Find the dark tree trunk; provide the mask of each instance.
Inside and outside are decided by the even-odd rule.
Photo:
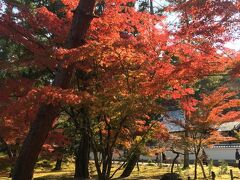
[[[102,146],[104,147],[100,148],[99,148],[101,155],[101,162],[99,161],[98,154],[97,156],[98,151],[94,138],[93,139],[91,135],[91,144],[94,156],[95,164],[98,175],[98,179],[101,180],[107,180],[112,178],[117,171],[118,169],[111,175],[112,162],[113,158],[113,151],[120,133],[124,122],[125,122],[126,118],[127,117],[122,118],[120,122],[119,127],[114,135],[115,136],[111,136],[111,132],[112,128],[108,122],[106,121],[106,117],[105,115],[101,116],[104,118],[107,128],[107,133],[105,143],[103,146],[102,139],[102,131],[100,128],[99,133],[101,147]]]
[[[178,160],[179,154],[178,152],[175,158],[174,157],[171,168],[171,173],[173,173],[174,163],[175,165],[177,158]]]
[[[61,170],[62,160],[62,158],[57,158],[57,159],[54,170]]]
[[[153,4],[152,0],[150,0],[150,14],[154,14],[154,11]]]
[[[183,167],[184,169],[189,168],[189,152],[186,148],[184,151],[184,163]]]
[[[65,147],[59,146],[58,146],[56,147],[55,148],[56,161],[55,168],[52,170],[57,170],[55,171],[60,170],[61,170],[62,163],[64,154],[65,153],[64,148]]]
[[[102,171],[99,177],[99,179],[103,178],[106,179],[110,179],[110,175],[112,166],[112,160],[113,152],[111,151],[107,148],[102,158]]]
[[[183,167],[184,169],[189,168],[189,152],[187,146],[184,150],[184,160]],[[189,136],[188,123],[189,119],[188,121],[188,116],[185,115],[185,119],[186,123],[185,132],[184,131],[185,134],[184,135],[186,140]]]
[[[197,161],[198,161],[196,157],[195,157],[194,170],[194,179],[197,179],[197,163],[198,165]]]
[[[194,166],[195,164],[194,171],[194,179],[197,179],[197,167],[199,159],[198,155],[199,156],[200,147],[198,150],[197,148],[197,151],[195,153],[195,161]]]
[[[207,178],[204,168],[203,163],[201,159],[198,159],[200,166],[201,167],[204,179],[208,179]]]
[[[12,180],[30,180],[32,179],[34,167],[38,157],[38,155],[41,150],[43,144],[50,130],[55,117],[56,117],[57,113],[55,108],[51,105],[46,105],[41,107],[39,112],[38,113],[37,118],[33,124],[32,125],[29,133],[27,137],[24,142],[23,146],[21,150],[14,169],[13,176]]]
[[[90,142],[91,142],[91,146],[93,151],[95,164],[96,170],[97,170],[98,180],[106,180],[110,179],[107,175],[107,166],[106,162],[107,160],[105,156],[104,158],[102,154],[102,158],[101,161],[103,161],[102,164],[99,160],[98,153],[95,142],[91,139]],[[101,169],[102,167],[102,171]],[[103,167],[104,166],[106,167]]]
[[[140,153],[139,152],[135,152],[130,158],[128,161],[128,162],[123,172],[120,177],[123,178],[130,176],[135,166],[139,160],[140,156]]]
[[[89,168],[88,170],[89,164],[89,152],[90,154],[89,142],[88,138],[85,138],[85,140],[83,136],[83,140],[82,138],[81,143],[79,146],[75,155],[76,156],[75,163],[75,171],[74,178],[78,180],[87,179],[89,178]]]
[[[109,152],[108,158],[107,161],[108,167],[107,168],[106,175],[109,179],[110,175],[112,166],[112,162],[113,152]]]
[[[18,158],[14,169],[13,180],[31,180],[33,176],[34,167],[37,160],[38,156],[51,128],[54,121],[58,116],[60,107],[53,106],[52,104],[47,105],[45,104],[40,107],[35,120],[33,122],[30,130],[24,142]],[[75,48],[83,44],[84,42],[85,35],[90,25],[91,21],[93,17],[92,14],[95,4],[95,0],[81,0],[79,3],[77,8],[74,13],[71,29],[66,42],[65,47],[70,49]],[[59,66],[59,70],[56,74],[54,82],[54,86],[59,87],[64,89],[69,87],[72,76],[72,69],[68,68],[64,69]]]
[[[138,171],[140,171],[139,162],[137,160],[137,167]]]
[[[88,170],[89,164],[90,145],[90,138],[88,133],[89,125],[89,119],[87,118],[88,116],[86,111],[87,110],[83,108],[82,111],[83,118],[82,119],[81,138],[80,142],[75,154],[75,173],[74,178],[78,180],[88,179],[89,177],[89,168]]]

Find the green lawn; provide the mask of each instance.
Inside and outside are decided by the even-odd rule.
[[[43,161],[39,161],[35,170],[34,179],[39,180],[68,180],[73,179],[74,168],[74,164],[72,160],[63,163],[63,167],[61,171],[51,171],[51,170],[54,166],[54,162],[49,162],[45,160],[41,160]],[[124,178],[127,179],[160,179],[161,176],[165,173],[170,172],[170,166],[169,164],[165,164],[160,169],[160,167],[153,163],[145,164],[139,163],[140,168],[140,172],[136,167],[134,170],[132,174],[129,178]],[[213,171],[215,172],[217,176],[216,179],[219,180],[224,180],[224,179],[228,180],[230,179],[230,175],[229,173],[231,168],[233,171],[234,176],[236,179],[240,179],[240,172],[237,168],[229,166],[226,174],[221,175],[219,174],[220,170],[220,167],[213,167]],[[7,177],[10,169],[8,164],[9,162],[6,157],[2,156],[0,156],[0,179],[3,180],[10,180]],[[185,179],[189,176],[193,178],[193,166],[189,167],[191,168],[186,170],[181,170],[180,166],[176,166],[174,170],[178,173]],[[93,162],[91,162],[90,165],[90,173],[93,179],[95,179],[96,175],[96,173]],[[202,179],[202,173],[200,167],[198,170],[199,179]],[[209,176],[208,167],[205,167],[206,173]],[[121,173],[121,171],[120,171],[116,174],[115,178],[117,178]],[[115,164],[113,169],[117,167],[119,165]]]

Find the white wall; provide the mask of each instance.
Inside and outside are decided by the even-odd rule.
[[[208,157],[208,159],[217,160],[235,160],[235,154],[236,148],[205,148],[205,151]],[[140,159],[141,160],[147,161],[150,160],[155,160],[156,158],[156,156],[142,156],[141,154]],[[169,151],[168,151],[166,152],[165,153],[168,160],[171,160],[177,155]],[[190,160],[194,160],[195,159],[193,154],[190,154]],[[180,155],[178,159],[179,161],[183,160],[183,155]],[[119,159],[119,155],[114,155],[114,159]],[[93,159],[93,155],[94,154],[90,153],[90,158]],[[240,147],[239,150],[240,152]]]
[[[208,159],[217,160],[235,160],[235,154],[236,148],[206,148],[205,151],[208,157]],[[166,152],[166,155],[168,159],[171,159],[175,157],[176,155],[171,152]],[[190,155],[190,160],[194,160],[195,159],[193,155]],[[180,155],[179,159],[183,159],[183,157],[184,156]]]

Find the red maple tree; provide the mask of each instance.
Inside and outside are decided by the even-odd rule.
[[[13,128],[24,127],[24,132],[28,131],[30,122],[32,124],[17,162],[14,179],[31,179],[33,174],[33,167],[43,144],[54,122],[58,117],[63,105],[78,105],[85,101],[97,99],[97,103],[102,102],[100,96],[106,97],[107,106],[102,106],[106,109],[113,101],[116,106],[116,99],[130,99],[137,100],[136,105],[140,105],[139,101],[141,96],[147,99],[164,98],[178,99],[184,96],[194,94],[190,85],[199,79],[214,72],[222,72],[230,62],[230,59],[219,54],[213,43],[225,42],[233,37],[228,28],[232,17],[239,5],[232,3],[228,11],[220,11],[227,5],[223,3],[210,3],[210,1],[200,4],[195,1],[190,1],[168,8],[175,10],[184,10],[180,17],[183,20],[191,20],[187,24],[181,23],[182,27],[175,33],[170,33],[165,22],[166,17],[150,14],[146,12],[139,12],[126,0],[96,2],[87,0],[75,1],[62,0],[63,8],[59,9],[57,13],[64,13],[63,17],[54,13],[45,7],[36,8],[33,13],[26,5],[13,1],[5,1],[6,9],[0,17],[0,31],[2,36],[22,45],[30,52],[31,58],[11,63],[24,67],[33,67],[37,69],[49,69],[53,71],[54,77],[46,84],[39,87],[35,87],[36,79],[33,80],[25,87],[22,79],[18,85],[17,90],[13,88],[17,83],[17,79],[11,79],[12,85],[8,90],[4,87],[4,94],[1,98],[1,107],[10,106],[15,108],[6,108],[2,116],[6,120],[3,124],[4,128],[10,124]],[[77,73],[81,72],[85,75],[91,75],[89,79],[78,78]],[[223,17],[219,23],[215,23],[214,19],[216,15]],[[21,92],[15,99],[11,97],[14,92]],[[206,16],[201,20],[201,14],[206,11]],[[11,62],[5,66],[10,70]],[[16,123],[16,117],[21,119]],[[186,12],[190,16],[185,18]],[[214,9],[218,11],[209,11]]]

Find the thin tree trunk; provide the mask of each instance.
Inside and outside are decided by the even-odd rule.
[[[99,158],[100,154],[98,157],[98,151],[96,143],[94,140],[92,131],[91,133],[90,140],[90,145],[91,143],[92,150],[94,157],[95,166],[97,171],[98,179],[99,180],[105,180],[105,177],[101,170],[101,164],[102,164],[99,160],[100,156]],[[104,161],[103,156],[101,161]]]
[[[194,179],[196,180],[197,178],[197,159],[195,157],[195,161],[194,174]]]
[[[62,161],[62,157],[58,158],[57,159],[54,170],[61,170]]]
[[[51,128],[54,121],[58,116],[60,108],[58,105],[57,107],[51,104],[45,104],[40,107],[35,120],[33,122],[29,132],[24,142],[18,158],[14,169],[13,180],[31,180],[33,176],[34,167],[37,160],[38,156]],[[92,14],[95,4],[95,0],[81,0],[79,3],[77,8],[74,13],[72,25],[67,39],[65,45],[65,47],[70,49],[75,48],[82,45],[84,42],[85,35],[90,25],[91,21],[93,17]],[[59,87],[65,89],[69,87],[72,76],[72,69],[59,67],[59,71],[56,74],[54,82],[54,86]]]
[[[96,168],[99,179],[100,179],[101,175],[102,175],[101,170],[100,163],[99,162],[98,153],[94,143],[93,140],[90,139],[92,150],[94,157],[95,166]]]
[[[52,170],[61,170],[62,164],[64,153],[64,148],[60,146],[56,147],[55,151],[56,157],[56,161],[55,168]]]
[[[174,165],[176,161],[179,156],[179,154],[178,152],[175,158],[174,157],[171,168],[171,173],[173,173],[173,171]]]
[[[139,160],[140,156],[140,154],[138,150],[137,152],[136,152],[132,155],[128,161],[128,163],[127,163],[125,168],[123,172],[120,177],[123,178],[130,176],[135,166]]]
[[[183,167],[184,169],[189,168],[189,152],[187,147],[185,147],[184,152],[184,162]],[[189,122],[189,118],[186,114],[185,117],[185,124],[186,122],[184,136],[186,140],[189,136],[189,130],[188,125],[189,127],[188,123],[189,125],[188,120]]]
[[[107,151],[106,153],[107,150],[104,150],[105,152],[103,152],[102,155],[102,169],[101,174],[105,177],[106,176],[107,166],[107,157],[108,159],[107,155]]]
[[[150,14],[154,14],[153,3],[153,2],[154,1],[150,0]]]
[[[186,148],[184,151],[184,163],[183,167],[184,169],[189,168],[189,152]]]
[[[137,167],[138,171],[140,171],[139,162],[138,160],[137,162]]]
[[[74,178],[77,180],[88,179],[89,177],[89,162],[90,146],[89,133],[88,135],[89,125],[90,121],[89,123],[88,115],[85,108],[83,108],[81,109],[83,117],[82,119],[81,138],[80,143],[76,152],[75,156],[75,173]]]
[[[201,167],[204,179],[208,179],[207,178],[204,168],[203,164],[201,159],[198,159],[200,166]]]
[[[197,167],[199,159],[198,157],[200,149],[201,148],[197,149],[197,151],[195,153],[195,162],[194,175],[194,179],[197,179]]]
[[[106,155],[104,159],[103,157],[103,163],[102,167],[101,178],[105,179],[109,179],[112,162],[112,159],[111,152],[106,152]]]
[[[112,165],[112,161],[113,153],[111,150],[108,155],[107,165],[108,164],[106,175],[107,173],[107,178],[111,177],[110,176]]]

